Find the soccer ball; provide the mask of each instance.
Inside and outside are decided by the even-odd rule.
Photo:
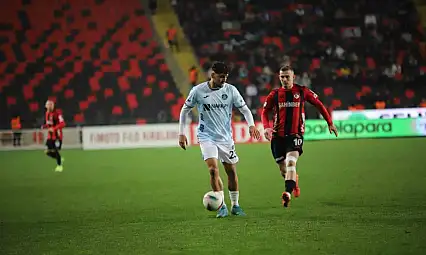
[[[219,192],[210,191],[206,193],[203,198],[203,204],[206,209],[210,211],[216,211],[221,208],[221,207],[223,204],[223,198],[220,194]]]

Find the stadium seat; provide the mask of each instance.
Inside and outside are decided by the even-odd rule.
[[[170,92],[168,92],[167,94],[166,92],[165,98],[165,102],[170,102],[175,99],[175,94]]]
[[[30,110],[32,112],[37,112],[39,109],[39,104],[37,102],[33,102],[29,104]]]
[[[146,124],[146,120],[144,119],[140,119],[139,117],[136,121],[136,124],[141,125]]]
[[[128,93],[126,97],[127,103],[127,105],[130,110],[134,110],[134,109],[138,108],[138,104],[137,99],[135,94],[129,93],[129,95]]]
[[[148,87],[145,87],[143,90],[143,96],[148,97],[152,95],[152,88]]]
[[[148,75],[146,79],[147,84],[152,84],[156,82],[156,77],[153,75]]]
[[[105,99],[106,99],[113,96],[114,93],[112,89],[110,88],[106,88],[104,91],[104,95]]]
[[[415,94],[413,90],[409,89],[407,89],[406,91],[405,89],[405,94],[406,98],[411,99],[415,96]]]
[[[159,87],[162,91],[163,90],[167,89],[169,85],[167,81],[159,81]]]
[[[75,114],[73,118],[73,121],[76,123],[83,123],[84,121],[84,115],[81,113],[77,113],[79,114]]]
[[[67,89],[64,93],[65,98],[68,100],[73,98],[74,96],[74,91],[71,89]]]
[[[122,107],[120,106],[114,106],[112,110],[112,115],[122,115],[123,113]]]
[[[126,76],[122,76],[118,78],[118,84],[120,88],[121,92],[125,92],[129,90],[130,88],[129,81],[128,83],[128,78]]]
[[[333,88],[331,87],[327,87],[325,88],[324,89],[324,96],[329,96],[333,95]]]
[[[89,106],[89,102],[85,101],[81,101],[79,104],[79,110],[83,111],[87,110]]]
[[[9,96],[7,98],[7,104],[8,106],[12,106],[16,104],[16,102],[17,102],[15,97]]]

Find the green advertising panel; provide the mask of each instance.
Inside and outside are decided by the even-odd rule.
[[[305,134],[304,136],[305,140],[343,139],[370,138],[402,137],[426,136],[426,118],[420,118],[418,119],[398,119],[354,120],[342,120],[333,121],[338,131],[338,136],[337,138],[329,132],[327,123],[323,120],[307,120],[305,124]]]

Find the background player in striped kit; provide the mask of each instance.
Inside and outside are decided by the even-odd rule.
[[[46,143],[47,148],[46,153],[48,156],[55,159],[57,163],[57,167],[55,169],[56,172],[62,172],[63,170],[62,162],[63,160],[59,152],[61,150],[62,144],[63,135],[62,130],[65,126],[65,122],[61,111],[55,108],[54,101],[48,100],[45,105],[46,109],[45,118],[45,123],[41,128],[48,128],[48,137]]]

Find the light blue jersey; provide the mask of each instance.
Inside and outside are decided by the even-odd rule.
[[[225,83],[221,89],[213,90],[208,86],[208,82],[204,82],[192,88],[185,103],[190,108],[197,106],[199,114],[199,121],[197,133],[197,136],[200,142],[211,141],[221,144],[233,143],[231,122],[233,106],[240,108],[245,106],[246,104],[243,98],[237,89],[232,84]]]

